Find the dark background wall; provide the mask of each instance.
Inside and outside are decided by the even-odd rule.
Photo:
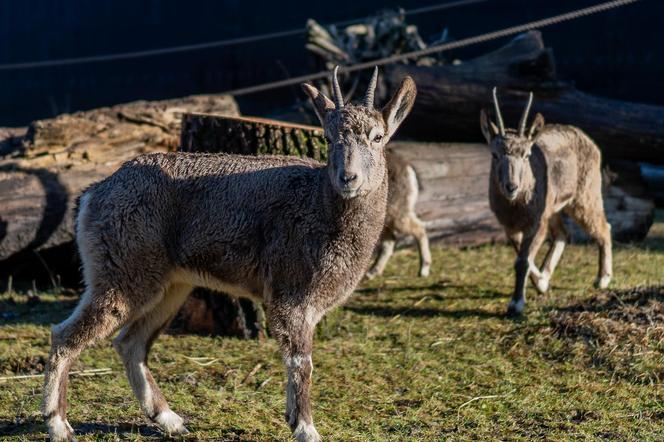
[[[116,53],[196,43],[303,27],[307,18],[312,17],[323,23],[366,16],[379,9],[401,6],[407,9],[448,1],[424,0],[335,0],[333,9],[329,2],[249,0],[95,0],[24,0],[0,2],[0,64]],[[139,99],[161,99],[199,93],[213,93],[305,73],[313,70],[313,63],[304,48],[304,35],[242,45],[139,59],[12,71],[0,71],[0,126],[19,126],[37,118]],[[664,46],[659,35],[664,13],[664,1],[644,0],[638,4],[543,29],[545,43],[553,48],[561,75],[585,91],[614,98],[664,105],[664,88],[658,87],[664,75]],[[421,34],[427,41],[447,27],[452,37],[458,39],[598,3],[602,0],[490,0],[483,3],[409,17],[409,21],[419,26]],[[261,114],[300,95],[299,88],[294,88],[243,98],[239,101],[244,113]],[[493,49],[505,43],[505,39],[450,53],[448,57],[465,59]]]

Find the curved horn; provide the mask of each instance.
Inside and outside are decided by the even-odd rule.
[[[529,97],[527,104],[525,108],[519,124],[519,136],[524,136],[527,122],[528,116],[533,100],[533,94],[534,93],[530,92]]]
[[[505,135],[505,129],[503,120],[498,101],[497,96],[497,87],[493,87],[493,99],[496,116],[496,118],[498,125],[500,135],[503,136]]]
[[[334,67],[333,76],[333,98],[337,109],[341,109],[344,105],[343,100],[344,102],[343,95],[339,83],[337,74],[339,69],[338,65]]]
[[[374,107],[374,95],[377,83],[378,75],[378,68],[377,65],[374,69],[364,100],[364,105],[372,110]]]

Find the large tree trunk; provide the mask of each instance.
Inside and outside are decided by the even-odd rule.
[[[76,197],[90,184],[109,175],[123,163],[141,153],[174,150],[179,145],[180,129],[180,115],[185,111],[214,112],[229,115],[238,115],[238,110],[233,98],[226,96],[193,96],[187,98],[154,102],[137,102],[67,115],[48,120],[35,121],[26,129],[1,130],[0,156],[0,261],[25,253],[56,246],[72,241],[74,233],[73,218]]]
[[[418,97],[411,113],[399,133],[420,140],[483,141],[478,121],[481,108],[492,109],[491,90],[497,85],[503,114],[508,126],[516,127],[530,90],[535,94],[532,115],[540,111],[548,122],[575,125],[587,132],[600,146],[605,159],[638,161],[664,164],[664,107],[624,102],[602,98],[583,93],[557,78],[552,51],[544,46],[540,32],[530,31],[517,37],[505,46],[484,56],[455,65],[424,67],[408,65],[394,65],[387,69],[388,90],[394,90],[405,75],[412,76],[418,88]]]

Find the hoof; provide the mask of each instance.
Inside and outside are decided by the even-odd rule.
[[[535,286],[538,293],[543,294],[547,292],[549,288],[549,279],[547,278],[541,277],[536,281]]]
[[[379,276],[379,273],[375,271],[371,270],[365,274],[365,279],[368,280],[372,280],[377,276]]]
[[[607,289],[611,281],[612,277],[611,275],[605,275],[600,277],[599,277],[595,280],[594,287],[600,289]]]
[[[51,442],[75,442],[76,440],[73,429],[67,420],[63,419],[58,415],[48,419],[47,424],[49,436]]]
[[[518,316],[522,315],[525,306],[525,302],[524,300],[520,300],[516,302],[513,300],[511,300],[508,306],[507,313],[508,316]]]
[[[430,267],[428,266],[424,267],[422,267],[419,272],[419,276],[422,277],[428,277],[430,274]]]
[[[166,433],[170,436],[186,435],[190,432],[185,428],[184,424],[184,420],[177,414],[170,410],[166,410],[161,412],[156,416],[154,420],[162,429]]]
[[[293,438],[298,442],[319,442],[322,440],[320,436],[315,428],[313,424],[307,424],[302,421],[296,427],[293,432]]]

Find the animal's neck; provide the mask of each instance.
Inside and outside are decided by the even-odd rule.
[[[334,188],[327,170],[323,169],[321,176],[321,189],[324,214],[327,219],[334,220],[333,228],[340,234],[353,242],[361,236],[363,240],[357,242],[368,246],[372,252],[383,227],[386,210],[388,186],[388,177],[387,170],[383,171],[383,179],[380,186],[368,194],[349,199],[343,198]],[[352,247],[359,246],[353,243]]]
[[[532,168],[529,166],[524,168],[520,187],[521,189],[519,194],[518,199],[524,203],[528,203],[532,200],[535,188],[535,178],[532,171]]]

